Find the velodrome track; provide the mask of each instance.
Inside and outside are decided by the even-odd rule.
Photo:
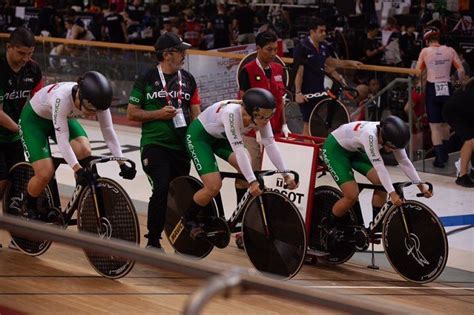
[[[115,281],[102,278],[94,272],[81,250],[55,243],[43,256],[33,258],[7,248],[9,237],[8,232],[0,231],[0,240],[4,246],[0,252],[0,314],[77,313],[179,313],[192,292],[205,282],[200,279],[139,264],[125,278]],[[290,283],[343,296],[349,296],[378,305],[387,305],[402,312],[417,313],[441,313],[472,314],[474,307],[474,286],[472,246],[472,228],[464,233],[453,234],[449,237],[450,247],[450,256],[446,270],[435,282],[424,285],[413,284],[404,280],[392,270],[382,253],[376,253],[376,261],[381,270],[371,270],[366,268],[370,258],[370,253],[358,253],[349,262],[339,266],[329,266],[321,263],[314,265],[304,265],[300,272]],[[237,292],[226,299],[221,297],[212,300],[205,309],[206,313],[303,314],[313,314],[317,311],[332,313],[329,309],[319,309],[293,301],[275,298],[256,291]],[[449,185],[453,178],[440,179],[426,175],[435,184],[438,200],[429,200],[439,207],[448,192],[451,206],[467,210],[472,203],[472,192]],[[121,181],[136,203],[140,219],[142,236],[146,228],[146,204],[148,188],[143,172],[139,173],[135,182]],[[244,252],[238,249],[233,242],[224,250],[215,249],[203,262],[210,264],[217,262],[227,263],[244,267],[252,267]],[[74,184],[71,171],[64,167],[58,171],[61,188],[65,196],[69,195],[68,188]],[[122,144],[138,145],[138,136],[127,128],[117,128]],[[93,123],[86,126],[91,140],[99,139]],[[224,204],[233,203],[231,189],[225,187]],[[118,180],[117,169],[111,167],[102,172]],[[175,255],[165,239],[164,246],[168,255]],[[471,249],[463,247],[464,239],[471,240]],[[126,156],[137,159],[137,152],[132,150]],[[317,184],[328,183],[329,179],[321,178]],[[396,170],[390,170],[394,177],[399,176]]]

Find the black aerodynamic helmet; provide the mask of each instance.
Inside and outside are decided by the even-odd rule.
[[[380,124],[381,135],[383,140],[383,145],[387,144],[394,147],[401,149],[405,148],[408,144],[410,139],[410,133],[408,124],[406,123],[400,118],[396,116],[390,115],[381,121]]]
[[[245,92],[242,99],[246,112],[253,117],[255,112],[258,111],[259,108],[276,109],[276,104],[274,96],[267,90],[260,88],[251,88]]]
[[[79,78],[78,82],[79,90],[79,95],[81,103],[86,100],[93,105],[95,109],[102,111],[108,109],[110,106],[112,101],[113,93],[112,87],[109,80],[102,74],[96,71],[88,71],[83,75]]]

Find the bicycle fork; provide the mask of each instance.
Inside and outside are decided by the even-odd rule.
[[[270,237],[270,233],[266,216],[265,209],[263,201],[263,198],[260,196],[258,197],[260,209],[264,226],[264,230],[266,238],[268,238]]]

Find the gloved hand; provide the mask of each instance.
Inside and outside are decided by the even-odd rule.
[[[94,177],[93,173],[89,171],[90,170],[83,168],[81,168],[75,172],[76,180],[76,186],[80,184],[83,188],[84,187],[88,185],[93,182],[94,178]]]
[[[289,129],[287,124],[283,124],[282,127],[282,129],[281,130],[285,138],[288,138],[289,134],[291,131]]]
[[[122,178],[130,180],[134,179],[135,175],[136,175],[136,171],[134,168],[127,166],[125,163],[120,165],[121,172],[119,174]]]

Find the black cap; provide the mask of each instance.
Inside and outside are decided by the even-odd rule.
[[[167,32],[165,33],[159,37],[154,46],[156,51],[161,51],[172,48],[180,50],[184,50],[190,48],[191,46],[190,44],[183,41],[180,37],[175,34],[171,32]]]

